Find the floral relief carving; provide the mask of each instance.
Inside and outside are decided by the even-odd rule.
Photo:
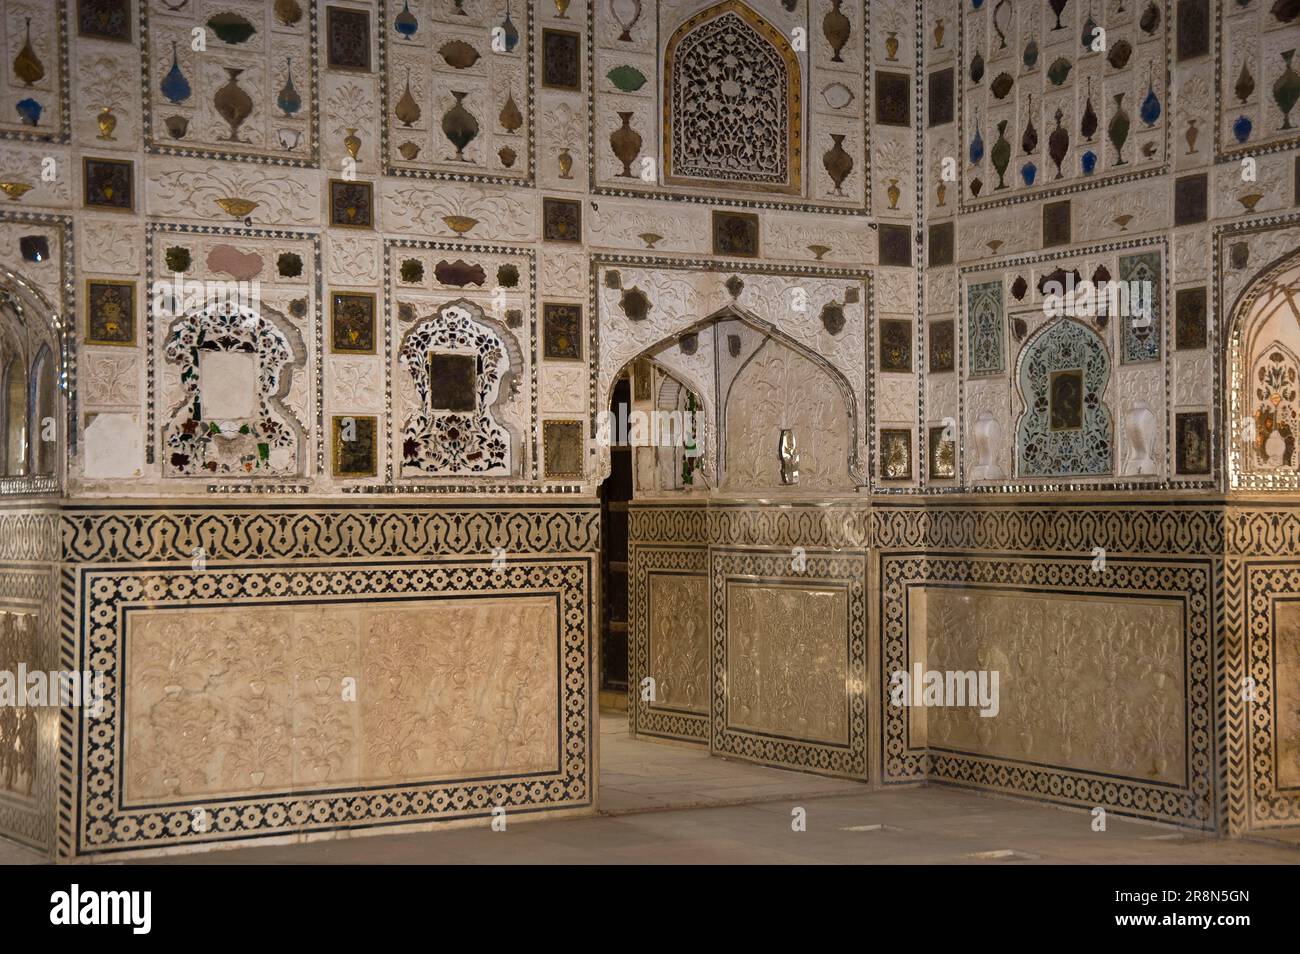
[[[649,631],[650,675],[655,681],[654,706],[703,713],[708,712],[710,696],[709,669],[708,582],[705,576],[657,572],[649,574]]]
[[[126,716],[126,800],[223,796],[319,785],[398,782],[488,772],[545,770],[558,762],[555,611],[549,599],[429,600],[415,607],[345,605],[325,611],[318,607],[244,607],[144,611],[134,618],[128,634],[131,693]]]
[[[740,2],[724,2],[683,23],[669,39],[665,56],[665,179],[689,184],[719,182],[785,192],[800,191],[800,143],[803,138],[800,63],[783,35]]]
[[[23,796],[32,796],[35,782],[38,726],[35,707],[7,704],[0,707],[0,792]],[[0,609],[0,671],[11,674],[16,681],[20,664],[31,670],[37,668],[37,617],[31,613]]]
[[[497,331],[478,305],[464,299],[442,305],[429,317],[415,325],[403,338],[397,357],[406,376],[414,385],[415,399],[403,424],[402,460],[404,473],[509,475],[516,465],[512,436],[499,418],[501,405],[512,399],[522,364],[517,343],[503,328]]]
[[[1185,776],[1182,611],[1177,605],[1132,600],[1044,597],[966,589],[926,588],[924,606],[924,669],[944,671],[999,671],[999,717],[982,718],[977,707],[931,707],[909,710],[914,737],[920,732],[933,746],[1100,772],[1137,772],[1143,777],[1174,783]],[[1051,690],[1067,683],[1073,688],[1068,694]]]
[[[87,406],[134,406],[139,398],[139,360],[138,355],[96,352],[87,352],[82,358],[80,377]]]
[[[798,447],[800,489],[847,489],[854,485],[848,469],[852,442],[843,395],[826,372],[804,356],[770,339],[732,383],[726,407],[726,451],[725,484],[730,488],[761,489],[783,486],[779,449],[782,429],[792,431]]]
[[[847,691],[848,651],[848,595],[843,589],[756,585],[730,582],[727,587],[727,711],[729,726],[822,742],[847,744],[849,735]]]
[[[298,475],[307,443],[301,419],[287,407],[295,371],[306,364],[305,347],[298,332],[292,326],[230,301],[213,303],[173,321],[167,332],[163,353],[166,363],[180,372],[166,396],[168,410],[163,434],[164,472],[170,476],[259,475],[265,474]],[[252,390],[245,401],[238,382],[226,380],[226,373],[237,365],[221,364],[222,371],[204,380],[203,366],[215,354],[246,362],[250,372],[246,387]],[[243,409],[226,415],[223,405],[244,404]],[[224,392],[220,401],[213,396],[216,391]]]

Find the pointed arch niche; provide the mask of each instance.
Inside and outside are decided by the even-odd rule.
[[[1229,485],[1234,489],[1269,490],[1300,490],[1300,253],[1289,256],[1264,271],[1242,298],[1236,312],[1228,348],[1229,408]]]
[[[726,0],[699,12],[680,24],[669,39],[664,51],[663,132],[664,182],[677,186],[709,186],[798,195],[802,189],[802,77],[798,58],[783,34],[740,0]]]
[[[32,286],[13,273],[0,269],[0,495],[58,493],[64,455],[65,413],[63,389],[62,329],[56,312]]]
[[[1111,375],[1111,361],[1104,343],[1090,328],[1068,317],[1061,317],[1041,328],[1026,345],[1018,362],[1017,379],[1023,409],[1017,424],[1016,439],[1017,474],[1022,477],[1107,476],[1114,472],[1113,421],[1103,398]]]

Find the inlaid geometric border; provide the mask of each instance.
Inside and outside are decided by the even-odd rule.
[[[867,577],[866,556],[822,551],[805,553],[805,571],[796,571],[790,551],[767,552],[710,547],[710,600],[712,608],[713,720],[711,752],[785,768],[864,779],[867,773],[867,616],[865,592]],[[848,634],[847,680],[850,688],[846,688],[848,709],[848,744],[840,745],[783,737],[731,727],[728,718],[727,681],[728,592],[731,582],[842,588],[847,592]]]
[[[654,575],[693,576],[707,581],[708,548],[661,546],[632,543],[630,547],[632,573],[630,578],[631,630],[629,635],[631,672],[628,682],[629,713],[635,734],[664,737],[708,745],[710,720],[707,712],[699,713],[642,702],[640,687],[644,678],[653,675],[650,671],[650,581]]]
[[[58,736],[61,709],[49,707],[37,709],[37,750],[34,762],[33,792],[29,797],[0,791],[0,834],[48,854],[53,847]],[[37,655],[29,664],[32,668],[47,671],[60,668],[54,635],[56,623],[54,568],[0,562],[0,609],[21,611],[37,616]]]
[[[591,557],[512,559],[499,571],[484,557],[453,561],[351,562],[303,567],[270,566],[260,563],[213,566],[197,574],[186,564],[83,568],[78,575],[79,610],[75,623],[81,661],[104,673],[109,688],[103,716],[87,718],[77,749],[76,846],[80,854],[100,854],[341,829],[353,830],[489,815],[495,805],[519,814],[592,805],[590,650],[588,639],[593,565]],[[479,778],[469,781],[433,781],[385,785],[330,787],[281,795],[200,798],[173,805],[133,809],[121,807],[118,680],[123,666],[124,611],[130,607],[266,605],[268,595],[277,603],[313,605],[455,597],[468,594],[510,597],[553,595],[557,601],[559,764],[557,771]],[[201,834],[192,829],[196,809],[204,809],[212,827]]]
[[[880,576],[881,674],[908,670],[908,592],[911,587],[943,584],[975,589],[1093,593],[1115,599],[1161,596],[1177,598],[1183,606],[1186,679],[1187,783],[1178,785],[1143,781],[1117,775],[966,753],[936,753],[908,746],[908,710],[889,705],[886,696],[881,697],[883,783],[913,782],[923,778],[953,785],[990,790],[1079,807],[1103,806],[1109,812],[1211,830],[1215,828],[1215,661],[1213,655],[1216,617],[1215,572],[1213,560],[1108,559],[1103,587],[1091,567],[1091,558],[1039,557],[1028,559],[1016,553],[974,555],[907,552],[882,554]]]
[[[383,506],[350,501],[295,506],[221,505],[140,505],[116,507],[66,504],[62,513],[62,552],[64,561],[90,563],[189,560],[200,547],[207,559],[332,559],[385,557],[430,558],[452,554],[477,555],[504,549],[508,559],[524,554],[596,553],[599,543],[599,509],[595,504],[511,505],[506,503],[418,504]]]
[[[1278,602],[1300,600],[1300,560],[1247,562],[1236,568],[1244,628],[1236,648],[1244,651],[1247,664],[1243,675],[1253,679],[1254,701],[1244,701],[1242,680],[1227,683],[1225,689],[1229,699],[1236,696],[1245,738],[1242,766],[1248,774],[1247,810],[1244,827],[1254,829],[1294,826],[1300,823],[1300,787],[1282,788],[1278,785],[1277,709],[1275,705],[1276,675],[1276,612]],[[1232,590],[1235,597],[1238,591],[1235,585]]]

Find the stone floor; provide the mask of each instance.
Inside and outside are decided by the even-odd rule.
[[[1300,839],[1225,841],[1111,816],[1106,832],[1092,832],[1090,814],[939,787],[871,791],[862,785],[712,758],[703,749],[631,740],[622,713],[601,719],[601,817],[562,820],[510,818],[505,833],[482,827],[331,840],[298,845],[258,846],[161,859],[172,864],[500,863],[507,864],[584,863],[808,863],[937,864],[1100,863],[1300,864]],[[40,863],[35,854],[0,841],[0,863]],[[792,810],[806,811],[806,831],[792,831]]]

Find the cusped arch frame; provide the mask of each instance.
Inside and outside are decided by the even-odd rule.
[[[856,486],[863,487],[867,483],[858,452],[860,417],[855,393],[843,372],[823,356],[811,350],[772,323],[733,302],[703,318],[687,324],[665,335],[617,367],[608,379],[610,383],[603,393],[597,393],[596,408],[607,408],[615,380],[639,358],[650,356],[694,334],[729,320],[740,321],[765,337],[787,348],[810,361],[828,375],[841,395],[843,408],[849,418],[851,439],[849,445],[848,471]],[[716,401],[705,397],[706,405],[712,405],[713,431],[718,436],[711,447],[716,456],[711,480],[718,482],[721,476],[717,471],[723,460],[725,411],[731,385],[754,357],[765,346],[761,346],[746,358],[728,384],[728,396],[718,395]],[[609,449],[603,448],[598,463],[597,484],[609,476],[611,466]],[[597,382],[602,377],[597,367]]]
[[[1103,338],[1085,323],[1069,316],[1061,316],[1044,323],[1025,340],[1014,362],[1012,378],[1013,391],[1021,406],[1013,422],[1013,469],[1017,476],[1030,480],[1051,479],[1070,476],[1086,479],[1103,479],[1108,476],[1113,476],[1118,463],[1116,443],[1116,418],[1106,397],[1116,379],[1114,359]],[[1025,475],[1021,473],[1021,429],[1031,409],[1029,398],[1021,384],[1024,364],[1047,335],[1064,326],[1066,322],[1072,324],[1094,340],[1107,361],[1105,380],[1098,394],[1100,411],[1106,421],[1110,443],[1110,469],[1108,474],[1073,474]]]
[[[1264,474],[1252,471],[1245,466],[1244,449],[1247,441],[1246,420],[1246,397],[1252,365],[1252,321],[1256,316],[1256,307],[1270,293],[1277,293],[1278,287],[1291,284],[1283,279],[1294,271],[1296,280],[1300,282],[1300,248],[1280,256],[1260,269],[1243,289],[1229,311],[1230,319],[1224,323],[1223,381],[1227,382],[1224,413],[1227,423],[1219,446],[1220,458],[1226,462],[1228,489],[1233,490],[1300,491],[1300,471]],[[1289,301],[1300,325],[1300,291]]]
[[[0,303],[7,305],[24,327],[12,328],[12,334],[24,338],[23,357],[27,373],[27,405],[32,408],[38,381],[35,372],[43,358],[54,362],[56,413],[52,414],[57,426],[56,442],[60,452],[55,454],[55,474],[30,474],[19,477],[0,478],[0,496],[59,493],[66,472],[71,409],[69,397],[68,374],[71,327],[56,307],[38,287],[17,270],[0,265]],[[26,315],[36,315],[37,322],[27,324]]]
[[[666,185],[704,187],[721,184],[733,189],[781,194],[801,194],[803,189],[803,77],[798,57],[783,33],[741,0],[724,0],[689,17],[674,30],[664,47],[663,60],[662,136],[663,178]],[[735,14],[777,52],[787,71],[786,96],[787,133],[785,142],[788,180],[784,185],[749,183],[739,180],[684,177],[674,174],[673,121],[674,76],[678,50],[681,42],[701,26],[729,13]]]

